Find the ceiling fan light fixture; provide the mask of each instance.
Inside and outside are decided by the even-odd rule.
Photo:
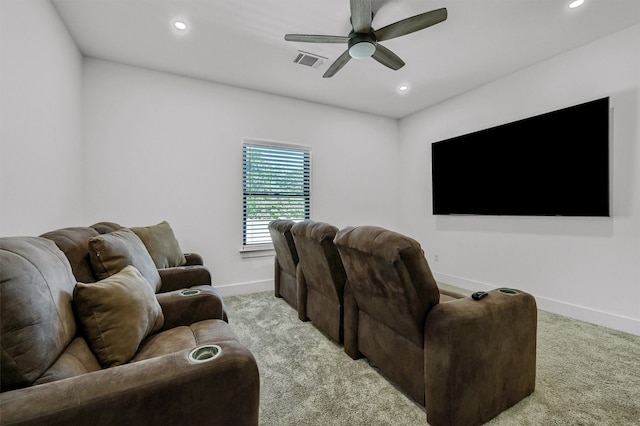
[[[353,44],[349,49],[349,53],[352,58],[357,59],[361,59],[371,57],[375,51],[377,47],[372,43],[367,41],[363,41]]]

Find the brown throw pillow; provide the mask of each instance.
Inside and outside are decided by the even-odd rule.
[[[89,345],[103,367],[112,367],[126,363],[135,355],[142,340],[150,334],[162,328],[164,321],[164,316],[155,295],[145,279],[135,267],[127,266],[122,271],[99,282],[87,284],[78,282],[74,290],[73,301],[81,326],[86,336]]]
[[[120,230],[106,234],[103,234],[89,239],[89,251],[92,266],[96,275],[100,279],[104,279],[119,272],[125,267],[129,265],[134,265],[146,279],[151,286],[155,293],[159,291],[161,284],[161,279],[156,267],[149,253],[140,238],[130,229],[125,228]]]
[[[186,259],[173,232],[168,222],[164,221],[156,225],[144,227],[132,227],[130,228],[143,242],[158,269],[186,265]]]

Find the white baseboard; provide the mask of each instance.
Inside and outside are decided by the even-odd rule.
[[[545,311],[610,328],[632,334],[640,336],[640,320],[601,311],[590,308],[539,296],[534,294],[539,309]],[[274,287],[273,279],[258,281],[215,286],[223,297],[267,291],[273,291]],[[500,287],[491,284],[435,272],[433,274],[437,281],[467,290],[474,291],[488,291]]]
[[[538,296],[533,294],[536,299],[538,309],[613,329],[640,336],[640,320],[602,311],[587,307],[581,306],[566,302]],[[478,291],[488,291],[500,287],[494,285],[445,274],[434,272],[433,274],[437,281],[467,290]]]
[[[246,294],[261,292],[265,291],[274,290],[274,283],[273,279],[264,280],[251,282],[228,284],[229,285],[216,286],[216,288],[220,293],[223,297]]]
[[[471,291],[489,291],[497,287],[490,284],[471,280],[450,275],[436,272],[432,272],[437,282],[439,282]]]

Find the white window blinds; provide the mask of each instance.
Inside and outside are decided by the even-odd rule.
[[[288,219],[296,221],[310,218],[310,150],[306,148],[276,145],[274,144],[244,141],[243,146],[243,242],[244,248],[271,244],[271,240],[268,230],[268,222],[277,219]]]

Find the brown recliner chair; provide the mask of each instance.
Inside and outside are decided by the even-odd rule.
[[[283,298],[293,307],[298,310],[298,296],[296,275],[296,271],[299,259],[291,231],[294,222],[290,220],[279,220],[270,221],[268,227],[276,254],[274,260],[274,274],[275,296],[279,298]]]
[[[1,351],[0,374],[0,424],[25,425],[100,425],[131,424],[257,425],[259,413],[259,374],[254,357],[237,339],[227,323],[188,305],[194,300],[183,296],[182,315],[166,317],[166,300],[157,300],[147,280],[132,265],[100,282],[88,284],[76,283],[68,260],[52,241],[37,237],[0,237],[0,343]]]
[[[305,220],[294,225],[291,230],[299,258],[297,270],[298,296],[298,315],[301,320],[306,321],[310,319],[314,325],[339,344],[343,342],[343,296],[346,274],[339,254],[333,240],[338,231],[337,227],[321,222],[315,222],[311,220]]]
[[[380,227],[364,226],[346,228],[338,232],[335,241],[343,261],[348,279],[345,289],[344,346],[346,352],[354,359],[364,355],[386,375],[419,403],[426,404],[427,418],[430,425],[476,425],[486,422],[533,392],[535,386],[537,313],[535,299],[527,293],[509,289],[493,290],[479,300],[451,293],[443,294],[439,291],[418,241]]]

